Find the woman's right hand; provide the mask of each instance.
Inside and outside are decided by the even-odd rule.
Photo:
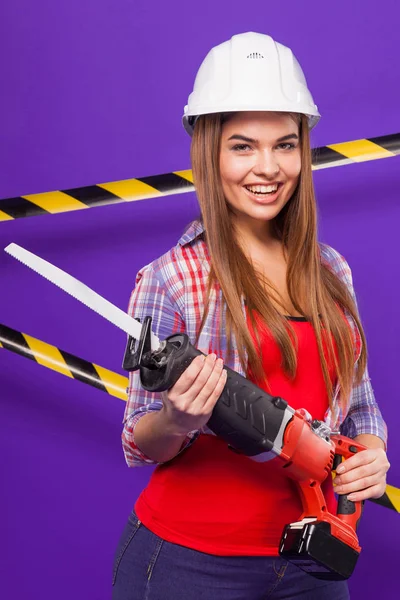
[[[206,357],[202,355],[197,356],[183,373],[173,387],[162,393],[163,407],[162,411],[171,431],[177,435],[185,435],[191,431],[201,429],[210,418],[214,407],[222,392],[227,379],[227,371],[223,369],[223,359],[217,359],[215,354],[211,354]]]

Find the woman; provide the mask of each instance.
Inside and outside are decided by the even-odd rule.
[[[350,270],[344,258],[330,247],[317,242],[316,207],[312,181],[309,131],[320,119],[301,69],[290,50],[264,35],[250,33],[237,36],[211,50],[200,68],[184,117],[185,129],[193,136],[191,154],[194,179],[202,217],[190,226],[174,248],[139,272],[128,312],[137,318],[153,316],[153,331],[162,339],[177,331],[185,331],[206,357],[197,357],[167,394],[151,394],[141,388],[136,371],[131,376],[122,440],[128,466],[158,464],[148,485],[139,498],[125,528],[116,553],[113,576],[114,600],[157,599],[257,600],[263,598],[348,599],[347,582],[320,581],[278,557],[278,546],[284,525],[297,520],[302,512],[296,484],[283,475],[277,458],[262,463],[231,451],[206,425],[226,381],[225,363],[272,394],[281,396],[294,408],[305,408],[311,415],[368,447],[345,463],[344,472],[336,477],[336,491],[358,501],[383,495],[388,464],[385,452],[386,428],[376,403],[367,373],[365,337],[356,306]],[[335,510],[335,498],[330,480],[324,490],[331,510]]]

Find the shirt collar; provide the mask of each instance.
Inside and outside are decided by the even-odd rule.
[[[188,226],[181,237],[178,242],[179,245],[184,246],[192,242],[196,239],[200,237],[204,232],[204,225],[200,220],[196,220],[191,223]]]

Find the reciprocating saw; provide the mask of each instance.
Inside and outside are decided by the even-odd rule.
[[[283,398],[270,395],[236,372],[226,367],[228,373],[227,382],[207,424],[213,432],[227,442],[232,450],[262,461],[271,452],[278,458],[288,477],[296,481],[302,498],[303,512],[296,523],[287,524],[283,532],[279,550],[281,555],[316,577],[326,579],[346,579],[353,573],[360,551],[356,530],[363,504],[350,502],[345,495],[340,495],[336,516],[328,512],[321,485],[340,461],[365,448],[348,438],[333,433],[324,423],[314,420],[304,411],[291,408]],[[191,344],[187,335],[182,333],[172,335],[161,341],[151,330],[151,317],[146,317],[142,324],[64,271],[12,242],[5,248],[6,252],[93,310],[129,335],[123,366],[127,371],[139,369],[141,384],[146,390],[157,392],[170,389],[200,351]]]
[[[339,497],[336,516],[328,512],[321,485],[338,463],[365,448],[348,438],[334,433],[321,421],[312,420],[306,411],[292,409],[285,400],[277,396],[272,396],[230,368],[225,367],[228,375],[226,384],[207,424],[208,428],[225,441],[233,451],[261,460],[263,453],[271,452],[279,458],[286,475],[297,482],[302,500],[303,511],[297,522],[286,525],[282,535],[279,551],[281,556],[317,578],[337,580],[346,579],[352,574],[361,550],[356,533],[356,528],[362,512],[362,503],[350,502],[345,494]],[[122,367],[129,371],[139,369],[141,385],[148,391],[160,392],[171,388],[198,354],[202,354],[190,342],[187,334],[179,333],[167,337],[155,352],[151,347],[151,317],[146,317],[143,322],[139,341],[129,336]]]

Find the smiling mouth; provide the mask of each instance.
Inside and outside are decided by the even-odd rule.
[[[250,186],[245,185],[244,188],[248,191],[256,196],[267,198],[268,197],[275,195],[278,190],[282,187],[283,183],[279,182],[274,184],[268,185],[248,185]]]

